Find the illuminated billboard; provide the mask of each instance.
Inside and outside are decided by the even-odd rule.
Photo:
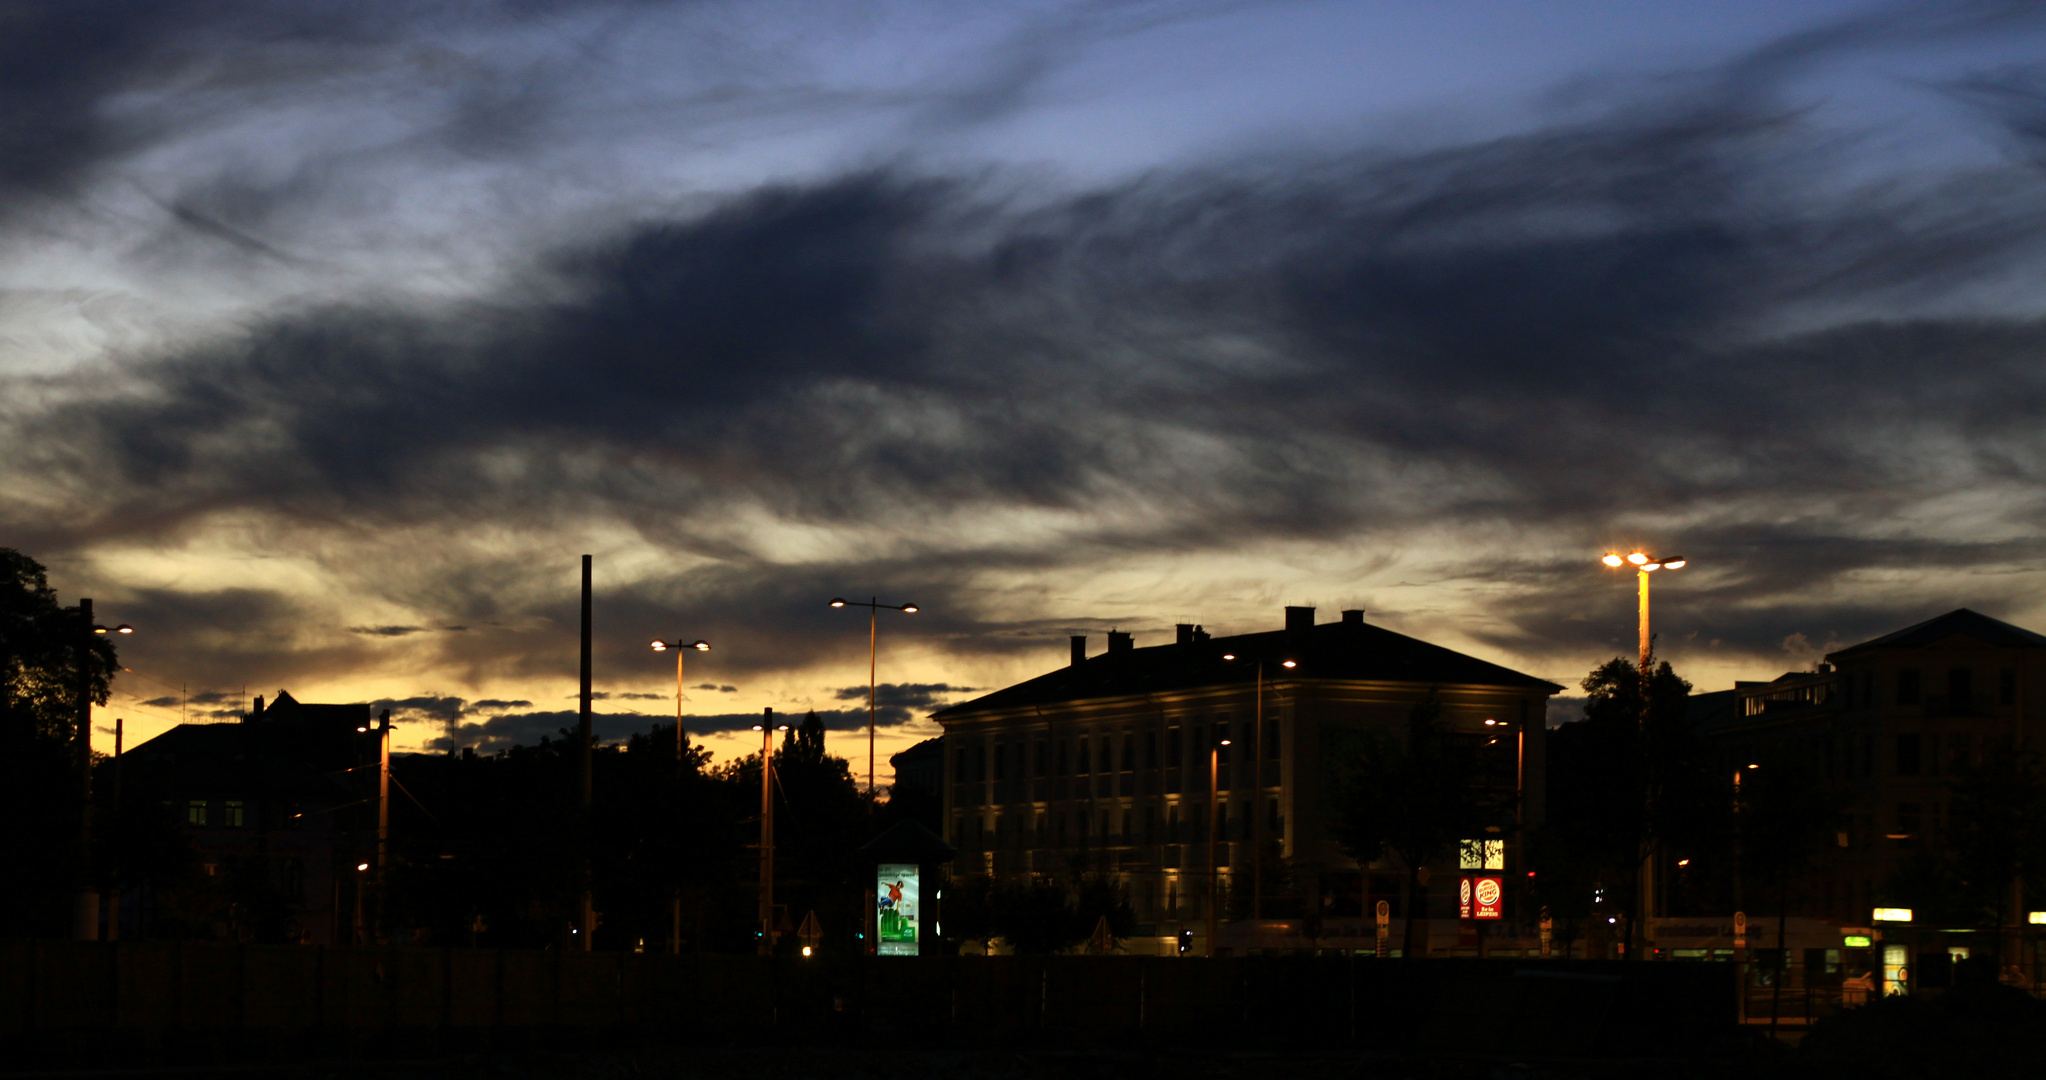
[[[875,923],[878,956],[919,956],[921,937],[919,867],[915,864],[885,864],[878,865],[875,896],[877,908]]]
[[[1479,919],[1490,919],[1494,920],[1503,918],[1503,877],[1485,876],[1471,879],[1474,904],[1474,918]]]

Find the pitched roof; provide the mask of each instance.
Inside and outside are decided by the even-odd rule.
[[[1829,654],[1829,658],[1855,654],[1866,650],[1922,647],[1955,635],[1967,635],[1994,647],[2046,647],[2046,637],[1965,608],[1961,608],[1889,634]]]
[[[1274,631],[1109,652],[936,712],[934,719],[956,719],[972,713],[1039,704],[1248,683],[1257,679],[1257,661],[1265,661],[1265,678],[1314,679],[1495,686],[1557,693],[1562,686],[1377,626],[1364,623],[1331,622],[1303,631]],[[1286,672],[1277,666],[1283,659],[1295,659],[1300,667]],[[1226,653],[1238,657],[1234,662],[1221,659]]]

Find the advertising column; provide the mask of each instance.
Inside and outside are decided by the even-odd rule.
[[[877,954],[883,956],[915,956],[920,954],[921,933],[919,868],[917,864],[883,863],[878,866],[875,893]]]

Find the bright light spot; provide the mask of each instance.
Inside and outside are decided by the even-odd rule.
[[[1883,922],[1903,922],[1907,923],[1913,921],[1913,910],[1906,908],[1886,908],[1880,907],[1873,910],[1872,921]]]
[[[366,861],[358,864],[356,868],[359,872],[369,870],[369,865]]]
[[[1296,661],[1290,660],[1286,660],[1282,662],[1282,667],[1289,669],[1295,668],[1297,665]]]
[[[1626,561],[1636,566],[1640,566],[1650,561],[1648,556],[1643,553],[1637,551],[1629,554],[1626,558]]]
[[[1687,559],[1681,558],[1668,559],[1664,561],[1663,566],[1668,569],[1678,569],[1683,568],[1687,563]]]
[[[805,958],[812,956],[812,948],[806,945],[802,947],[801,952],[802,956],[807,957]]]
[[[1682,859],[1677,861],[1676,865],[1679,867],[1686,867],[1690,864],[1690,859]]]
[[[1625,560],[1620,556],[1611,552],[1603,556],[1602,561],[1606,566],[1617,567],[1622,566]]]
[[[650,646],[653,651],[659,652],[666,651],[668,646],[664,641],[656,639],[651,642]]]

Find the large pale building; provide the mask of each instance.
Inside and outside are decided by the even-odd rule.
[[[1496,785],[1522,788],[1521,812],[1530,826],[1541,818],[1545,710],[1553,683],[1370,624],[1358,610],[1317,626],[1312,607],[1288,607],[1282,630],[1220,638],[1183,624],[1174,643],[1137,649],[1128,633],[1109,632],[1107,652],[1088,657],[1085,637],[1074,637],[1070,665],[939,712],[945,751],[943,799],[946,838],[961,851],[954,870],[1007,878],[1109,873],[1126,885],[1145,937],[1201,928],[1207,914],[1210,782],[1223,917],[1359,919],[1380,899],[1399,903],[1396,869],[1363,867],[1341,852],[1322,821],[1328,754],[1346,733],[1375,729],[1403,735],[1414,706],[1434,699],[1448,728],[1486,748]],[[1434,889],[1431,915],[1455,918],[1454,889]],[[1520,858],[1512,819],[1497,825],[1512,863]],[[1453,860],[1433,871],[1450,879],[1458,872]],[[1262,891],[1249,884],[1261,865]]]

